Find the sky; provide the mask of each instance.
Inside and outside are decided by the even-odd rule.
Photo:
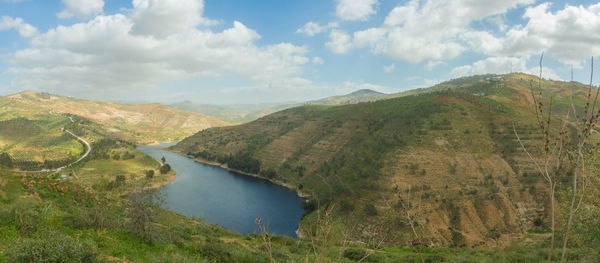
[[[61,95],[100,100],[171,103],[184,100],[209,104],[244,104],[296,102],[343,94],[365,88],[390,93],[431,86],[450,79],[477,74],[520,72],[539,74],[539,57],[544,52],[543,77],[558,80],[570,80],[572,67],[575,81],[590,82],[590,57],[600,55],[600,5],[599,1],[473,0],[417,0],[401,1],[379,0],[37,0],[0,0],[0,96],[27,90],[40,91]]]

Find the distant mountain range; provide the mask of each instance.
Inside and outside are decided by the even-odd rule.
[[[268,104],[244,105],[216,105],[204,104],[187,101],[171,104],[168,106],[175,108],[194,112],[209,116],[232,123],[242,123],[254,120],[272,113],[286,109],[301,106],[305,104],[326,105],[337,105],[350,104],[370,101],[386,97],[389,95],[368,89],[362,89],[346,95],[328,97],[322,99],[300,103]]]

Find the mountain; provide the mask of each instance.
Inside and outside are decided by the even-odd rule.
[[[387,94],[375,91],[368,89],[363,89],[351,93],[346,95],[338,96],[334,96],[318,100],[308,102],[309,104],[326,105],[337,105],[358,103],[362,102],[366,102],[376,100],[387,96]]]
[[[538,138],[529,87],[538,81],[537,77],[522,74],[465,77],[449,81],[430,88],[393,95],[371,102],[338,106],[310,104],[277,112],[246,124],[203,130],[172,147],[176,151],[193,157],[202,162],[219,162],[230,168],[262,176],[311,196],[311,203],[336,204],[341,208],[336,213],[342,229],[354,228],[353,238],[366,242],[379,230],[393,236],[388,242],[398,245],[409,245],[414,242],[422,242],[428,246],[454,246],[483,247],[507,245],[538,226],[549,224],[547,190],[541,176],[536,176],[533,164],[521,149],[513,131],[513,124],[526,146],[535,146]],[[581,83],[540,80],[544,93],[554,95],[553,113],[565,114],[569,108],[569,90],[573,90],[575,107],[579,111],[585,103],[586,86]],[[423,231],[423,241],[413,240],[406,210],[417,216],[417,224]],[[309,231],[314,215],[303,219],[300,231]],[[408,199],[419,200],[418,204],[406,203]],[[379,228],[382,224],[388,226],[384,231]]]
[[[226,125],[228,123],[196,113],[171,108],[158,103],[130,105],[111,102],[93,101],[60,96],[44,93],[39,93],[27,91],[0,98],[0,120],[6,120],[16,117],[22,117],[33,119],[40,115],[65,113],[75,116],[81,116],[97,122],[107,127],[107,130],[124,139],[142,144],[180,140],[200,130],[212,127]]]
[[[174,108],[195,112],[229,122],[234,123],[242,123],[252,121],[267,115],[286,109],[296,107],[303,105],[302,103],[267,104],[247,105],[214,105],[197,103],[189,101],[180,102],[168,105]],[[363,89],[345,95],[328,97],[326,98],[306,102],[306,104],[325,105],[335,105],[350,104],[371,101],[388,96],[387,94],[381,93],[368,89]]]
[[[300,104],[267,104],[245,105],[220,105],[204,104],[187,101],[181,102],[168,105],[174,108],[198,113],[231,123],[242,123],[254,120],[272,113],[299,105]]]

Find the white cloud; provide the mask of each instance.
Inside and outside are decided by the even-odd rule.
[[[580,6],[567,6],[563,9],[553,13],[549,11],[550,3],[545,3],[527,9],[523,17],[528,20],[527,26],[522,27],[518,26],[511,29],[507,32],[506,37],[502,39],[503,43],[503,48],[496,52],[507,54],[521,54],[526,55],[537,54],[546,49],[546,54],[567,64],[572,64],[579,67],[583,61],[593,55],[600,55],[600,11],[600,3],[586,7]]]
[[[376,3],[377,5],[377,0],[337,0],[338,3],[336,9],[336,13],[337,17],[343,20],[352,21],[366,21],[372,15],[376,13],[375,8]]]
[[[134,23],[132,30],[133,34],[150,35],[158,37],[163,37],[175,33],[179,33],[194,29],[200,25],[212,25],[217,23],[202,16],[204,8],[204,4],[202,0],[133,0],[133,4],[134,8],[132,14],[132,19]]]
[[[393,71],[394,71],[395,67],[395,64],[393,63],[389,65],[385,65],[383,66],[383,70],[385,73],[389,73]]]
[[[332,30],[330,34],[330,38],[329,42],[325,43],[325,46],[328,48],[333,52],[337,54],[342,54],[347,52],[352,48],[352,44],[350,36],[345,32],[337,30]]]
[[[465,33],[461,35],[461,38],[471,50],[486,54],[495,54],[497,51],[502,49],[504,44],[501,39],[499,39],[492,35],[491,33],[483,31],[470,31]]]
[[[497,26],[499,30],[503,32],[507,30],[508,28],[508,27],[505,22],[504,17],[501,15],[495,15],[497,16],[493,16],[486,19],[486,21],[492,24]]]
[[[104,0],[62,0],[62,3],[65,5],[66,9],[57,14],[58,18],[65,19],[73,17],[77,17],[82,19],[89,18],[98,14],[103,11],[104,4]]]
[[[38,33],[37,28],[36,28],[24,22],[22,18],[14,18],[6,16],[2,16],[1,18],[0,16],[0,31],[13,29],[17,30],[20,36],[28,38],[33,36]]]
[[[355,32],[353,35],[353,45],[357,48],[362,48],[368,46],[374,46],[385,38],[386,30],[382,28],[371,28],[369,29]]]
[[[312,62],[314,64],[318,65],[322,65],[326,62],[320,57],[313,57]]]
[[[219,32],[194,27],[205,22],[200,13],[196,13],[197,18],[186,18],[178,21],[188,24],[169,31],[170,26],[163,25],[158,28],[148,28],[149,19],[143,16],[156,18],[157,14],[147,10],[151,7],[151,2],[134,0],[134,9],[129,14],[100,15],[89,21],[68,26],[59,26],[33,38],[31,42],[31,47],[17,51],[9,57],[8,61],[11,65],[9,72],[16,76],[12,85],[24,89],[44,90],[87,97],[96,96],[116,96],[123,93],[141,91],[158,87],[163,81],[233,73],[251,80],[255,85],[286,88],[303,81],[298,77],[302,72],[302,67],[311,61],[305,56],[308,48],[285,43],[259,47],[254,43],[261,37],[258,33],[237,21],[231,27]]]
[[[422,1],[412,0],[406,4],[395,7],[387,16],[382,26],[361,31],[355,32],[352,39],[347,39],[342,35],[336,34],[338,42],[333,41],[328,42],[330,49],[335,52],[342,53],[352,48],[370,47],[373,53],[387,56],[400,60],[415,63],[431,60],[438,61],[457,57],[467,49],[463,35],[475,31],[469,26],[475,21],[480,21],[486,18],[503,14],[508,10],[524,4],[531,4],[534,0],[510,0],[506,1],[486,0],[461,0],[457,1],[431,0]],[[479,39],[472,35],[469,39],[474,42]],[[343,40],[351,44],[346,44]]]
[[[442,61],[429,60],[426,66],[427,71],[428,70],[432,70],[438,66],[443,65],[447,64],[446,63]]]
[[[526,64],[528,57],[506,57],[489,57],[485,59],[474,62],[472,65],[466,65],[454,68],[450,74],[454,77],[458,77],[490,73],[495,74],[504,74],[514,72],[521,72],[535,75],[539,75],[539,67],[534,67],[528,68]],[[543,67],[543,78],[548,78],[558,80],[562,79],[550,68]]]
[[[297,30],[296,33],[301,33],[309,36],[313,36],[327,31],[330,29],[338,27],[338,24],[334,22],[330,23],[326,25],[322,26],[315,22],[310,21],[306,24]]]

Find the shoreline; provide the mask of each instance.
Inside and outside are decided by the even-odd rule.
[[[228,167],[226,164],[224,164],[214,161],[210,161],[205,159],[183,154],[179,152],[171,150],[167,148],[163,149],[180,155],[195,161],[199,163],[216,167],[222,168],[230,172],[245,176],[261,179],[269,182],[286,188],[290,190],[295,192],[299,197],[303,199],[307,199],[311,197],[311,195],[307,193],[300,191],[293,186],[289,184],[282,182],[278,180],[274,180],[261,176],[257,174],[250,173]]]

